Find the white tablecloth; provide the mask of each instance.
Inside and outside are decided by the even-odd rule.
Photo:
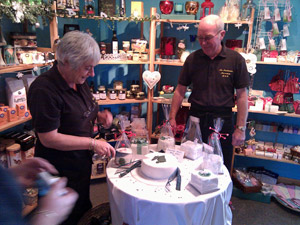
[[[166,191],[165,187],[166,181],[153,181],[145,177],[138,168],[121,178],[115,173],[117,169],[112,159],[107,166],[107,180],[109,192],[109,196],[111,211],[113,225],[122,225],[124,223],[131,225],[206,225],[224,225],[231,224],[232,218],[232,213],[229,204],[232,192],[232,182],[229,173],[224,165],[224,175],[218,175],[219,181],[219,190],[211,193],[201,194],[189,184],[191,176],[191,171],[198,167],[202,160],[202,158],[195,161],[184,159],[179,166],[182,178],[181,191],[176,191],[176,180],[171,182],[170,191]]]

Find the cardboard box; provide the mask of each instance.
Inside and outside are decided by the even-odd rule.
[[[21,118],[25,116],[26,109],[25,104],[21,103],[17,103],[19,104],[16,104],[16,108],[18,117]]]
[[[7,123],[7,114],[2,111],[0,111],[0,125],[5,125],[3,124]]]
[[[131,4],[131,16],[141,18],[145,17],[144,16],[144,9],[143,2],[139,1],[132,1]]]
[[[15,108],[9,108],[8,111],[8,122],[10,122],[18,120],[17,112]]]

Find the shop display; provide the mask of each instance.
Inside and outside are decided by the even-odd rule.
[[[131,124],[131,128],[132,134],[130,141],[132,150],[135,157],[139,155],[145,155],[149,153],[149,148],[148,131],[146,126],[146,122],[144,118],[133,118],[133,120]]]
[[[142,160],[141,169],[142,173],[148,177],[157,180],[166,179],[173,174],[176,170],[178,166],[178,162],[176,158],[172,155],[163,153],[157,153],[151,153],[147,154],[145,159]]]

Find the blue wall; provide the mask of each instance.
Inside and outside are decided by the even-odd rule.
[[[129,87],[132,80],[139,80],[139,66],[133,65],[98,65],[95,69],[96,76],[93,79],[96,85],[104,85],[109,88],[113,86],[113,80],[119,80],[123,81],[125,87]],[[111,42],[112,32],[105,23],[86,19],[72,19],[58,18],[59,36],[62,37],[64,24],[79,24],[82,31],[85,31],[88,27],[97,41]],[[278,173],[283,176],[300,179],[300,174],[294,171],[299,171],[299,166],[289,165],[260,160],[246,159],[240,157],[236,161],[236,166],[245,166],[257,164],[259,166],[263,166]],[[290,67],[263,65],[257,65],[257,72],[254,80],[253,89],[264,90],[273,95],[268,86],[269,82],[279,69],[288,69],[297,73],[298,78],[300,67]],[[288,50],[300,50],[299,34],[300,24],[300,20],[299,11],[295,10],[300,7],[300,1],[296,0],[291,0],[293,17],[293,21],[289,25],[291,36],[287,38],[287,42]],[[177,25],[174,24],[173,29],[169,24],[165,24],[164,36],[173,36],[178,39],[186,39],[187,46],[190,52],[199,48],[199,44],[196,42],[192,44],[189,40],[189,35],[195,35],[197,31],[193,24],[189,25],[190,29],[186,31],[180,30],[176,30]],[[139,38],[140,34],[140,24],[124,22],[116,23],[117,36],[120,43],[124,40],[129,40],[133,38]],[[162,77],[161,84],[167,84],[176,85],[179,73],[181,68],[179,67],[164,66],[162,69]],[[243,39],[244,45],[247,38],[247,26],[244,25],[238,29],[232,25],[226,26],[227,33],[224,39]],[[42,26],[38,28],[31,27],[30,30],[34,31],[36,30],[39,47],[50,47],[49,26]],[[300,119],[294,119],[282,117],[249,114],[249,118],[265,121],[288,121],[289,124],[300,124]],[[6,40],[9,40],[9,32],[14,31],[22,31],[22,25],[18,24],[13,24],[9,21],[4,19],[1,23]],[[151,7],[157,7],[160,14],[159,5],[160,0],[156,0],[148,1],[144,0],[144,14],[149,16]],[[214,12],[217,13],[224,4],[225,0],[212,0],[215,5]],[[145,21],[144,28],[144,36],[149,41],[149,31],[150,23]],[[264,31],[269,31],[271,26],[271,22],[264,22],[262,27]],[[127,0],[126,5],[127,17],[130,13],[130,7],[131,1]],[[125,106],[114,106],[116,113]],[[5,75],[0,75],[0,87],[3,88],[1,84]],[[1,89],[0,100],[6,99]],[[146,109],[146,103],[143,106],[143,114],[145,117]],[[258,9],[259,0],[253,0]],[[279,29],[282,29],[283,23],[279,22]],[[129,110],[131,105],[127,105],[124,110]],[[157,35],[159,39],[160,32],[158,26]],[[182,0],[174,0],[174,2],[186,2]],[[83,5],[83,0],[80,0],[81,9]],[[155,96],[158,96],[158,90],[155,90]],[[279,0],[279,4],[285,2],[284,0]],[[196,17],[199,19],[200,10]],[[243,5],[246,0],[240,1]],[[156,111],[156,105],[154,105],[154,111]],[[288,142],[289,138],[283,139]],[[205,0],[200,0],[200,4]],[[145,69],[149,68],[146,64]],[[159,41],[156,46],[159,47]],[[281,15],[283,10],[281,7]],[[117,4],[120,2],[116,0]]]

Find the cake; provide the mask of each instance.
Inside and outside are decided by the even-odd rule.
[[[151,153],[146,155],[146,158],[143,159],[141,165],[141,170],[143,174],[150,178],[155,180],[168,179],[172,173],[174,173],[178,166],[178,162],[175,156],[168,154],[156,152],[155,153]]]
[[[180,149],[185,152],[185,157],[190,159],[194,160],[202,156],[203,152],[203,144],[198,144],[200,143],[189,141],[185,141],[187,142],[182,143]]]
[[[205,169],[206,170],[199,170],[193,171],[191,175],[191,179],[190,184],[194,186],[201,194],[203,194],[215,191],[218,189],[218,177],[209,170]]]
[[[175,138],[170,136],[161,136],[158,141],[157,147],[157,151],[162,151],[160,150],[166,151],[167,148],[170,148],[174,149],[175,147]]]

